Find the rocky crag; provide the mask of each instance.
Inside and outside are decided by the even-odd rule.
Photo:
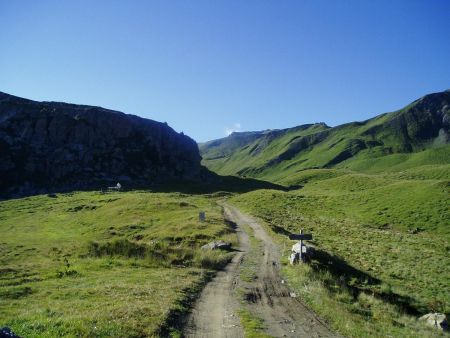
[[[94,106],[79,105],[56,102],[38,102],[17,97],[0,92],[0,197],[19,196],[54,191],[67,191],[77,189],[101,188],[119,182],[126,186],[148,186],[172,179],[184,179],[195,180],[200,179],[203,171],[200,163],[201,159],[196,142],[182,133],[177,133],[166,124]]]

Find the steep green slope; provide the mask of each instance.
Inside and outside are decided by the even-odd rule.
[[[303,125],[293,128],[281,130],[270,130],[261,132],[243,133],[234,133],[226,138],[205,143],[198,145],[203,156],[203,164],[213,171],[222,174],[238,174],[243,175],[256,176],[263,171],[284,161],[292,159],[295,155],[300,147],[305,146],[309,143],[315,143],[322,140],[327,134],[329,127],[322,123],[316,124]],[[300,141],[295,142],[296,138]]]
[[[212,170],[221,174],[234,174],[262,178],[267,180],[276,181],[302,170],[314,168],[345,168],[365,172],[377,172],[385,170],[395,164],[402,171],[402,163],[411,161],[412,166],[431,164],[449,164],[450,116],[450,90],[428,95],[415,101],[399,111],[380,115],[367,121],[350,123],[331,128],[322,123],[302,126],[288,129],[248,133],[234,133],[226,138],[205,143],[199,145],[203,160],[203,164]],[[419,152],[423,153],[418,156],[414,155]]]

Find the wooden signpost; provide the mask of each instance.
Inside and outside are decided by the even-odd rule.
[[[303,234],[303,230],[302,229],[300,234],[291,234],[289,235],[289,239],[294,240],[301,240],[299,241],[308,240],[312,240],[312,234]]]
[[[293,245],[292,250],[290,257],[290,263],[291,265],[296,264],[301,261],[301,262],[305,262],[308,260],[312,250],[313,249],[303,244],[304,239],[305,240],[311,240],[313,239],[312,234],[304,234],[302,229],[299,234],[293,234],[289,235],[289,239],[293,240],[297,240],[301,241]]]

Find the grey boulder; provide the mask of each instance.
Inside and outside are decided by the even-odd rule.
[[[231,248],[231,243],[222,241],[221,240],[219,241],[214,241],[207,244],[201,247],[204,250],[218,250],[216,249],[223,250],[230,250]]]

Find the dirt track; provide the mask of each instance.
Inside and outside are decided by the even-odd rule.
[[[258,223],[250,217],[243,214],[237,209],[224,203],[225,218],[237,225],[236,229],[240,247],[232,262],[222,271],[206,286],[188,318],[184,333],[186,337],[244,337],[243,331],[238,316],[238,309],[245,307],[253,315],[263,320],[267,334],[276,337],[339,337],[327,328],[313,312],[306,307],[296,298],[291,297],[289,288],[281,282],[278,250],[272,239]],[[247,225],[253,230],[253,234],[262,244],[263,254],[260,258],[255,280],[251,283],[240,281],[239,274],[242,260],[253,250],[249,243],[248,234],[243,231],[243,225]],[[243,288],[246,301],[245,305],[238,299],[234,291],[238,288]]]

